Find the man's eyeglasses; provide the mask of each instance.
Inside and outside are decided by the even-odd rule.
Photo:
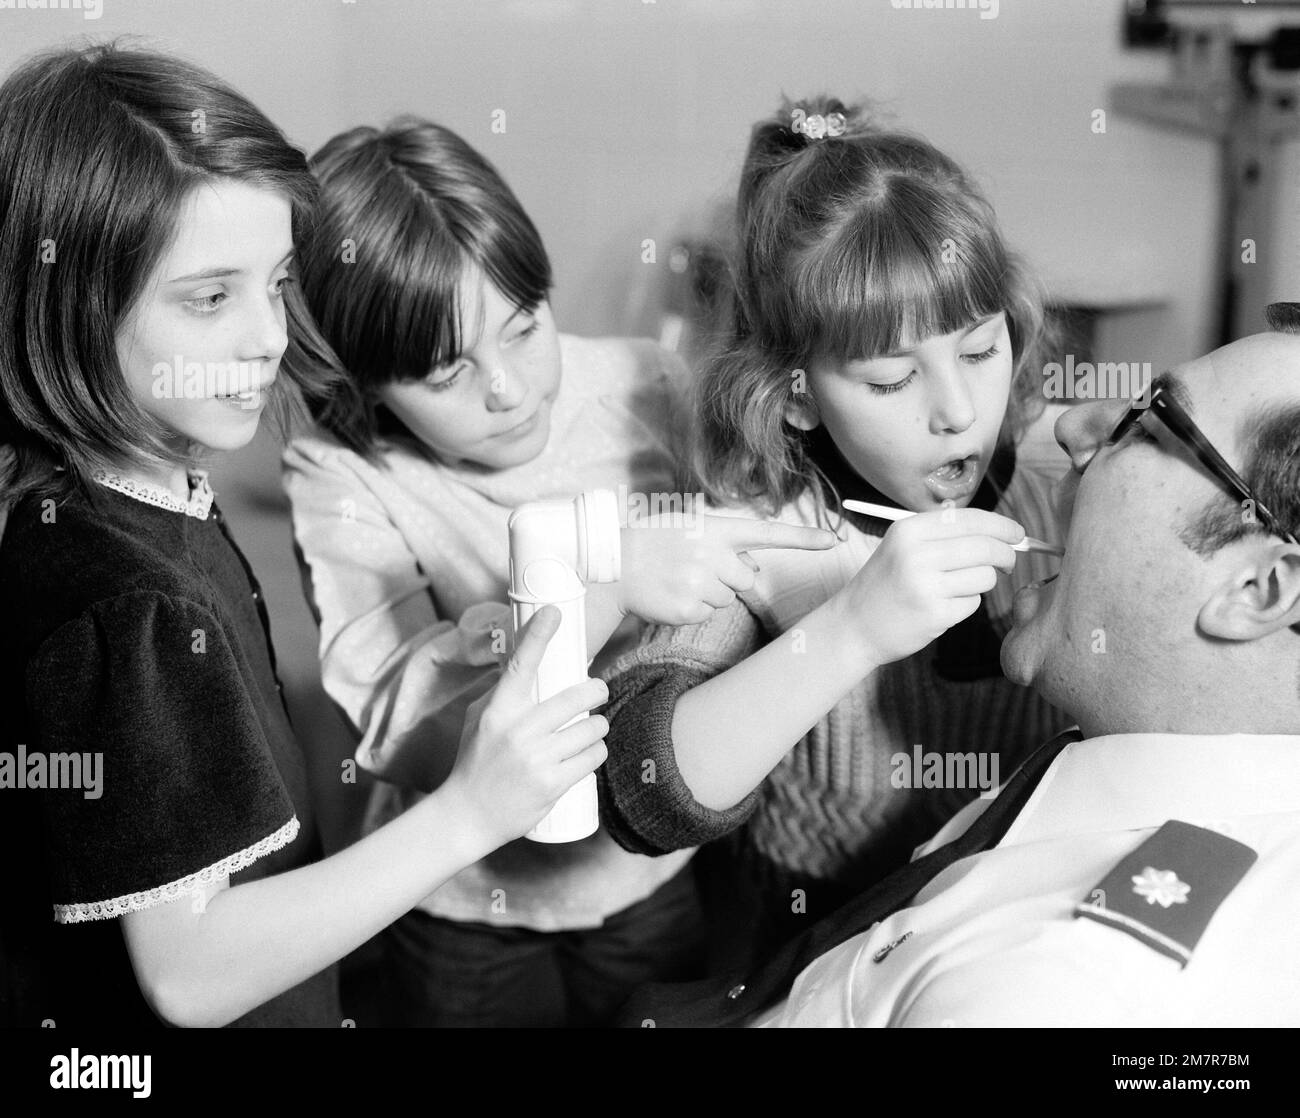
[[[1240,476],[1211,444],[1173,394],[1162,385],[1137,399],[1112,432],[1110,442],[1116,442],[1140,422],[1145,414],[1151,413],[1157,416],[1174,436],[1190,448],[1197,458],[1223,484],[1230,494],[1240,501],[1249,501],[1255,516],[1268,530],[1292,544],[1300,543],[1293,534],[1287,531]]]

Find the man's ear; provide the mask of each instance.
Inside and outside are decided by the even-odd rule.
[[[1280,629],[1300,625],[1300,547],[1280,541],[1271,546],[1255,550],[1218,586],[1198,613],[1199,628],[1208,635],[1226,640],[1247,641],[1268,635]]]
[[[818,408],[810,392],[803,392],[794,397],[785,404],[783,414],[786,422],[797,429],[808,431],[815,429],[821,422]]]

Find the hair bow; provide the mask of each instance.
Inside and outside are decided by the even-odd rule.
[[[805,135],[811,140],[817,140],[827,137],[839,137],[846,131],[847,123],[845,116],[837,111],[826,115],[818,114],[809,115],[802,108],[795,108],[792,113],[791,131]]]

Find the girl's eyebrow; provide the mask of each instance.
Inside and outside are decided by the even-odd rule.
[[[174,284],[243,275],[247,274],[247,269],[217,266],[213,268],[205,269],[168,280],[167,283]],[[291,249],[274,265],[277,269],[287,263],[294,255],[295,250]]]
[[[961,334],[963,339],[972,333],[996,319],[1003,312],[999,311],[973,323]],[[908,357],[914,354],[914,349],[900,349],[877,355],[875,358],[888,359]]]

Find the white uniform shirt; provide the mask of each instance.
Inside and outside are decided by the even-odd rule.
[[[1300,1026],[1300,736],[1118,735],[1074,743],[1062,750],[999,845],[951,864],[918,894],[916,902],[819,958],[799,975],[786,1002],[758,1018],[755,1025],[808,1027],[877,1026]],[[1124,931],[1072,914],[1113,868],[1171,818],[1218,832],[1254,848],[1259,858],[1216,910],[1185,968]],[[991,801],[978,800],[961,812],[918,855],[961,834]]]

